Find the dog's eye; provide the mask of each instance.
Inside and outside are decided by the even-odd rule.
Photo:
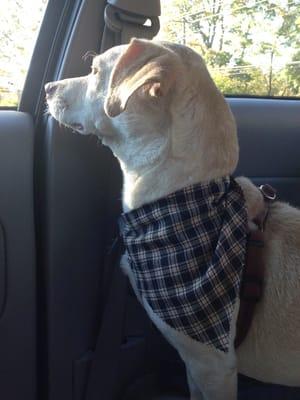
[[[93,66],[91,68],[91,73],[95,75],[96,74],[99,72],[98,68],[97,68]]]

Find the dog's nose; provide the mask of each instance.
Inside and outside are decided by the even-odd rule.
[[[56,90],[58,85],[56,83],[50,82],[45,85],[45,89],[46,97],[49,98],[54,94]]]

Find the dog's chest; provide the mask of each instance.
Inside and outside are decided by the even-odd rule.
[[[196,340],[213,346],[223,351],[228,351],[230,324],[234,307],[239,294],[242,271],[244,266],[247,230],[247,216],[244,199],[240,188],[232,178],[227,177],[205,184],[200,184],[185,188],[154,202],[122,215],[121,219],[122,233],[128,254],[128,258],[139,292],[157,315],[169,325]]]

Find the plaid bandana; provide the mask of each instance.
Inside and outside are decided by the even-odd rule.
[[[121,229],[130,264],[140,293],[159,317],[172,327],[196,340],[213,346],[225,352],[228,351],[230,324],[235,303],[239,295],[241,277],[245,261],[245,255],[247,231],[247,216],[244,198],[240,187],[231,176],[220,179],[190,186],[139,208],[124,214],[120,218]]]

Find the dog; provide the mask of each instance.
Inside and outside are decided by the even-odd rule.
[[[90,75],[48,83],[45,88],[47,102],[51,115],[62,124],[82,134],[93,134],[98,136],[104,144],[110,148],[119,161],[124,176],[123,197],[123,207],[126,214],[164,198],[187,187],[216,180],[233,174],[238,161],[239,151],[235,121],[225,100],[213,82],[200,55],[188,47],[172,43],[134,39],[127,45],[117,46],[94,58]],[[239,302],[237,297],[232,310],[226,351],[192,338],[169,324],[154,311],[149,302],[141,293],[127,255],[123,255],[122,268],[128,276],[137,296],[153,322],[166,338],[178,351],[186,366],[191,400],[233,400],[237,398],[237,372],[265,382],[300,387],[300,230],[300,211],[287,204],[276,201],[270,208],[265,230],[265,244],[263,252],[266,272],[263,298],[257,306],[250,330],[244,342],[236,351],[234,345]],[[244,176],[235,180],[242,191],[244,197],[249,229],[253,229],[255,217],[264,209],[264,200],[260,191]]]

